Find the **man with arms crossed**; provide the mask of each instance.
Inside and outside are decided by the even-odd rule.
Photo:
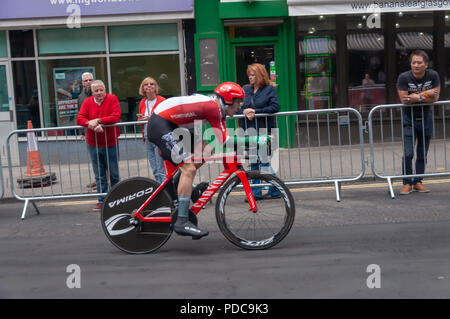
[[[408,107],[403,109],[403,134],[404,152],[402,164],[403,175],[412,175],[412,160],[414,156],[414,147],[417,140],[416,161],[415,169],[417,174],[424,174],[425,170],[427,154],[433,129],[433,110],[429,105]],[[427,53],[421,50],[415,50],[410,56],[411,70],[400,74],[397,83],[397,88],[399,97],[402,103],[408,105],[412,104],[431,103],[435,102],[439,99],[440,89],[440,82],[438,74],[433,70],[428,69],[429,59]],[[422,185],[422,177],[413,178],[404,178],[400,195],[406,195],[414,191],[422,192],[424,193],[430,190]]]

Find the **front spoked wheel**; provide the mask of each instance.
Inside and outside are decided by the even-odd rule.
[[[101,219],[102,227],[107,237],[111,243],[121,250],[133,254],[141,254],[153,252],[159,248],[170,238],[172,231],[170,226],[170,222],[143,222],[134,217],[134,213],[151,195],[160,185],[153,180],[141,177],[135,177],[120,182],[113,187],[107,195],[104,202],[101,214]],[[171,215],[173,207],[171,199],[165,190],[161,190],[158,194],[147,206],[141,214],[145,217],[167,217]]]
[[[250,209],[245,192],[238,176],[233,177],[225,183],[220,192],[216,204],[216,217],[220,230],[229,241],[241,248],[253,250],[270,248],[279,243],[289,232],[293,224],[295,216],[295,204],[291,193],[287,187],[278,177],[267,174],[261,174],[257,172],[246,172],[254,196],[263,197],[266,199],[257,201],[258,211],[254,213]]]

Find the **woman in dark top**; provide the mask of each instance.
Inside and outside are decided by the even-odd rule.
[[[272,128],[276,127],[275,116],[261,117],[255,117],[256,114],[272,114],[279,111],[279,104],[277,94],[275,88],[270,84],[268,74],[264,66],[258,63],[255,63],[247,67],[247,75],[249,79],[249,85],[244,86],[245,98],[240,113],[245,115],[246,118],[240,120],[240,126],[244,131],[246,135],[254,135],[271,134]],[[270,164],[269,159],[265,156],[259,154],[257,161],[251,159],[251,170],[261,170],[265,173],[275,174]],[[262,189],[259,187],[252,190],[256,199],[264,199],[277,198],[281,196],[280,192],[273,187],[271,187],[266,195],[262,196]]]

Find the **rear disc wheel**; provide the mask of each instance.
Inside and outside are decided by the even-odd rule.
[[[143,254],[152,252],[158,249],[170,238],[172,231],[170,226],[170,222],[142,222],[134,216],[134,212],[148,199],[159,186],[156,181],[142,177],[135,177],[120,182],[112,188],[105,198],[102,209],[101,216],[101,221],[103,230],[112,244],[121,250],[133,254]],[[166,191],[162,190],[147,206],[141,213],[144,217],[167,217],[171,216],[172,208],[172,202]]]

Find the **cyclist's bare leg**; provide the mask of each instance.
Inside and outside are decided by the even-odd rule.
[[[197,168],[195,163],[191,162],[185,162],[180,168],[181,174],[179,182],[177,192],[178,190],[178,195],[185,196],[190,196],[192,192],[192,184],[194,180],[196,174]]]
[[[200,238],[209,234],[207,233],[209,232],[201,230],[191,223],[188,218],[189,214],[189,208],[192,191],[192,184],[194,180],[197,170],[203,163],[196,163],[189,161],[180,166],[181,175],[180,178],[177,191],[178,191],[178,215],[177,220],[174,226],[175,232],[181,235],[193,236],[193,238]]]
[[[183,164],[180,168],[181,174],[179,182],[177,191],[179,195],[186,196],[190,196],[192,192],[192,185],[195,178],[196,172],[203,164],[203,162],[194,162],[190,161]],[[202,141],[202,155],[206,152],[210,152],[210,146],[206,142]]]

